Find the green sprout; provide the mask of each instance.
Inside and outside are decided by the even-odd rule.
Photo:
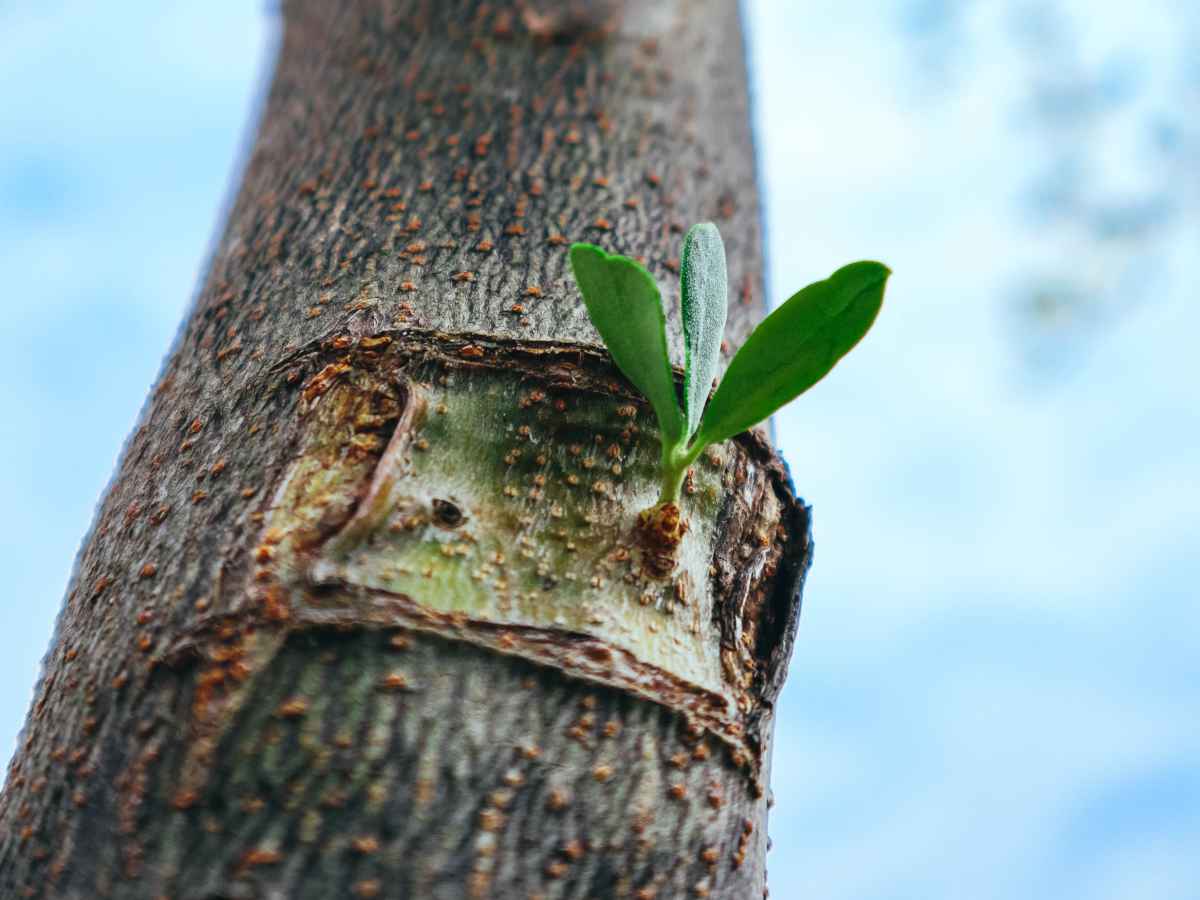
[[[570,263],[590,318],[620,371],[649,399],[658,420],[662,447],[659,507],[677,503],[686,472],[707,446],[727,440],[761,422],[819,381],[869,330],[881,306],[889,269],[876,261],[854,262],[794,294],[751,333],[730,363],[710,402],[706,403],[717,369],[727,310],[727,281],[724,246],[715,224],[701,223],[691,227],[684,240],[680,275],[685,364],[681,410],[669,358],[664,315],[658,287],[646,269],[628,257],[610,254],[592,244],[576,243],[570,247]]]

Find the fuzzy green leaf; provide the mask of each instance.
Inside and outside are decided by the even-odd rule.
[[[696,431],[716,373],[727,314],[728,292],[725,251],[718,229],[711,223],[700,223],[689,229],[684,241],[681,262],[681,300],[685,347],[684,407],[688,438]]]
[[[619,369],[649,399],[656,413],[665,442],[673,444],[681,441],[683,424],[668,355],[664,316],[659,291],[651,275],[641,266],[627,257],[609,254],[594,245],[578,243],[570,247],[571,265],[590,317]]]
[[[762,421],[824,377],[840,359],[867,333],[881,306],[889,269],[878,262],[855,262],[840,269],[825,280],[806,286],[770,315],[754,331],[734,357],[703,418],[693,446],[723,441]]]

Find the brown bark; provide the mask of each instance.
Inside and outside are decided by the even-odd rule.
[[[732,353],[763,307],[758,211],[740,29],[735,0],[543,4],[440,0],[290,0],[277,70],[239,196],[205,282],[87,538],[0,805],[0,896],[118,898],[744,898],[765,895],[766,791],[773,706],[784,676],[810,552],[807,512],[760,434],[732,441],[695,468],[683,507],[691,525],[675,569],[664,578],[635,543],[635,514],[653,498],[657,444],[652,414],[610,366],[568,276],[566,243],[585,239],[642,259],[664,286],[674,284],[682,230],[695,220],[716,220],[730,252]]]

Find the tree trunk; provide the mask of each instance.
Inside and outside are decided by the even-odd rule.
[[[281,54],[245,179],[199,296],[131,440],[81,555],[0,805],[0,896],[56,898],[599,898],[754,897],[765,895],[767,782],[773,707],[785,673],[810,549],[807,513],[762,434],[750,434],[707,454],[690,475],[683,505],[690,527],[673,570],[664,575],[635,539],[635,514],[655,501],[658,440],[652,412],[609,363],[568,274],[566,244],[584,239],[644,260],[673,302],[683,228],[705,218],[719,223],[729,251],[732,298],[726,362],[763,308],[759,223],[740,24],[735,0],[576,3],[461,0],[287,0]]]

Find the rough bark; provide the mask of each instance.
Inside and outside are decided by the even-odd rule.
[[[762,435],[747,435],[706,456],[691,474],[683,507],[692,527],[666,576],[636,543],[635,514],[653,501],[658,448],[653,415],[608,363],[567,275],[565,245],[582,238],[643,259],[672,301],[682,229],[696,220],[717,220],[729,251],[733,297],[725,361],[763,309],[758,210],[740,28],[735,0],[544,4],[438,0],[289,0],[277,69],[244,181],[200,294],[129,444],[82,552],[0,805],[0,896],[116,898],[744,898],[765,895],[766,807],[773,705],[784,676],[810,551],[807,513]]]

